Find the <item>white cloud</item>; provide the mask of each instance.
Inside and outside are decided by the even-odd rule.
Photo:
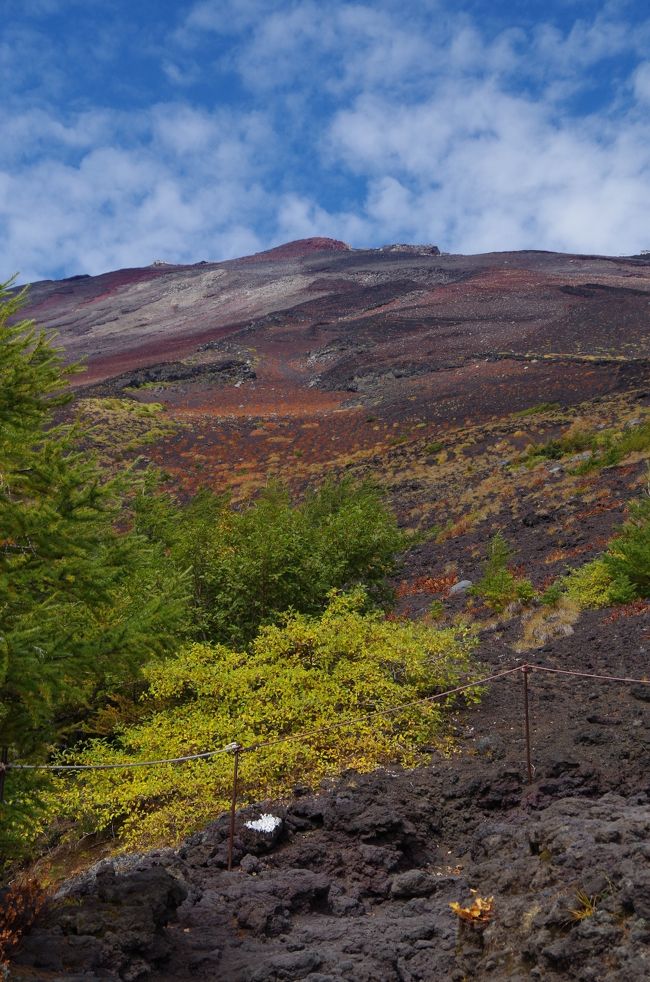
[[[637,68],[633,76],[633,86],[635,95],[639,102],[647,104],[650,103],[650,61],[643,61]]]
[[[196,261],[201,258],[224,258],[262,247],[255,228],[260,219],[274,211],[275,199],[262,189],[256,164],[268,134],[257,113],[237,118],[224,112],[211,116],[180,104],[155,106],[150,113],[124,118],[107,114],[90,121],[91,143],[81,137],[88,132],[87,119],[77,118],[51,125],[49,139],[58,137],[57,145],[27,165],[0,173],[0,216],[6,231],[0,242],[0,265],[12,271],[19,267],[22,280],[40,278],[49,269],[96,273],[118,265],[146,263],[157,257],[178,261]]]
[[[626,253],[650,246],[650,145],[647,106],[650,101],[649,21],[626,21],[626,4],[574,4],[581,17],[564,31],[550,23],[526,27],[478,20],[462,13],[462,5],[435,0],[356,2],[349,0],[203,0],[193,5],[156,55],[160,77],[177,87],[178,100],[113,109],[80,98],[73,104],[63,100],[65,56],[74,65],[74,46],[63,55],[29,25],[11,27],[4,42],[6,104],[0,120],[0,269],[34,279],[51,271],[89,272],[161,258],[177,261],[230,257],[303,235],[330,235],[360,246],[396,241],[432,241],[455,252],[529,247]],[[97,41],[97,57],[112,59],[121,35],[109,21]],[[579,113],[572,103],[598,89],[599,108]],[[228,84],[234,71],[239,81],[230,108]],[[612,81],[609,96],[603,90],[601,71]],[[37,5],[46,13],[51,0],[37,0]],[[611,59],[618,59],[616,72],[607,74]],[[157,38],[146,53],[152,59]]]
[[[338,113],[331,127],[332,152],[357,172],[373,175],[365,207],[369,225],[418,238],[431,237],[453,251],[534,247],[576,251],[634,251],[646,246],[650,224],[650,126],[631,115],[602,129],[594,119],[557,118],[546,103],[506,94],[491,82],[475,82],[469,86],[450,85],[425,102],[407,106],[383,98],[361,99],[353,109]]]

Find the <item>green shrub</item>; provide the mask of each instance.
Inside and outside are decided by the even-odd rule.
[[[375,603],[387,599],[386,577],[394,567],[396,553],[405,541],[391,512],[385,507],[381,494],[373,485],[328,481],[317,491],[309,493],[301,504],[294,506],[286,489],[276,485],[268,487],[258,499],[236,512],[225,498],[204,492],[183,508],[166,497],[144,494],[137,503],[137,527],[157,543],[162,544],[179,570],[189,570],[193,588],[195,635],[196,639],[239,645],[250,642],[262,624],[269,623],[289,608],[310,614],[323,610],[329,590],[363,585]]]
[[[530,580],[515,575],[509,568],[512,552],[502,533],[497,533],[491,541],[482,578],[468,591],[483,600],[486,606],[498,613],[502,612],[509,604],[518,600],[527,604],[533,597],[535,592]]]
[[[557,580],[552,584],[551,584],[539,598],[541,604],[548,606],[556,606],[559,602],[564,592],[562,580]]]
[[[549,441],[543,444],[532,444],[521,459],[527,466],[531,467],[543,460],[558,460],[570,453],[574,454],[593,449],[596,444],[596,435],[585,431],[578,430],[569,434]]]
[[[627,602],[634,598],[635,593],[634,588],[627,577],[621,573],[614,574],[605,560],[601,557],[590,562],[568,574],[564,581],[566,594],[573,601],[583,608],[598,608]]]
[[[581,462],[575,472],[582,474],[605,467],[616,466],[630,454],[636,452],[645,452],[650,450],[650,418],[638,426],[627,428],[621,431],[607,430],[598,433],[594,442],[594,453],[591,459]]]
[[[281,625],[264,627],[246,653],[223,646],[195,643],[181,650],[177,657],[151,665],[147,672],[149,688],[144,705],[148,717],[138,725],[125,727],[115,742],[94,741],[73,758],[79,763],[109,763],[185,755],[237,742],[246,747],[262,743],[261,748],[241,756],[241,803],[286,795],[297,781],[314,785],[324,777],[350,767],[364,772],[390,762],[413,767],[420,759],[420,749],[433,743],[445,746],[444,706],[439,703],[417,703],[386,716],[376,715],[361,722],[340,726],[341,721],[403,704],[458,685],[471,669],[470,659],[474,641],[467,628],[437,629],[409,621],[390,622],[377,613],[364,613],[366,598],[361,590],[347,595],[333,594],[324,613],[317,618],[292,613]],[[137,847],[178,839],[215,817],[228,806],[232,779],[232,757],[223,754],[208,761],[197,761],[183,765],[81,773],[74,781],[60,781],[53,806],[70,814],[84,831],[120,826],[123,843]],[[279,738],[324,728],[322,732],[293,741],[275,744]]]
[[[539,404],[538,404],[513,413],[514,418],[521,418],[553,411],[559,409],[559,403],[555,402],[544,402]]]
[[[429,609],[429,613],[432,619],[437,621],[441,619],[444,615],[445,609],[443,600],[437,599],[431,602]]]
[[[603,557],[603,561],[614,578],[621,577],[631,583],[636,596],[645,598],[650,596],[650,496],[646,496],[641,500],[631,505],[631,516],[611,543]]]

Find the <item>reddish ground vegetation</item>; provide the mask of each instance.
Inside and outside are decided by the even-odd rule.
[[[639,599],[627,604],[615,608],[607,615],[606,619],[607,623],[615,623],[620,620],[625,618],[641,616],[650,613],[650,601]]]
[[[22,938],[27,933],[46,903],[46,893],[37,880],[22,877],[0,892],[0,974],[8,964],[10,958],[19,946]]]
[[[411,581],[403,581],[396,587],[396,597],[401,598],[423,593],[434,595],[447,595],[450,589],[457,581],[457,576],[454,574],[447,574],[435,577],[429,576],[419,577]]]
[[[299,259],[317,254],[335,252],[348,252],[351,247],[343,241],[324,237],[314,237],[292,241],[238,260],[240,262],[262,262],[262,261]]]

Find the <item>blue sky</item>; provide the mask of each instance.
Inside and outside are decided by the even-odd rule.
[[[640,0],[522,0],[517,4],[478,0],[200,0],[184,3],[167,0],[0,0],[0,280],[18,271],[21,281],[102,271],[161,259],[172,262],[215,260],[246,254],[293,238],[326,234],[362,248],[396,241],[431,242],[450,252],[537,248],[627,255],[650,246],[650,10]]]

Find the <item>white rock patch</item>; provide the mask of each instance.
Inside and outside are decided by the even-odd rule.
[[[255,831],[267,833],[273,833],[282,822],[282,819],[271,814],[262,814],[259,819],[252,821],[245,822],[245,827]]]

